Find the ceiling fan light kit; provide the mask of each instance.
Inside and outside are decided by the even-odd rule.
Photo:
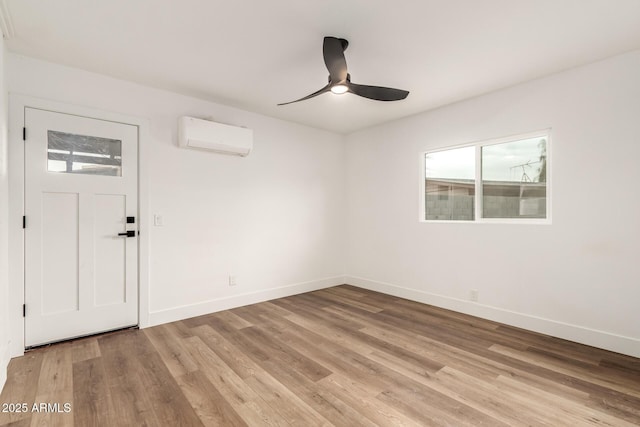
[[[343,94],[347,92],[348,92],[348,88],[346,85],[338,84],[331,87],[331,92],[335,94]]]
[[[366,98],[379,101],[395,101],[405,99],[408,95],[410,91],[385,87],[362,85],[351,83],[351,77],[347,70],[347,66],[344,52],[349,45],[348,40],[329,36],[324,38],[323,47],[323,55],[325,64],[329,72],[328,84],[321,89],[309,95],[294,101],[278,104],[280,106],[306,100],[330,91],[335,94],[343,94],[348,92]]]

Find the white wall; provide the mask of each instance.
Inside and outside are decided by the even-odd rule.
[[[9,326],[8,281],[8,180],[7,155],[7,100],[5,84],[5,54],[4,39],[0,31],[0,392],[6,380],[7,368],[9,357]]]
[[[349,135],[347,139],[348,239],[346,269],[351,283],[633,355],[640,356],[640,259],[640,190],[640,50],[596,63]],[[421,151],[539,130],[552,127],[552,225],[419,223]],[[479,303],[468,302],[470,288],[479,290]]]
[[[142,233],[147,233],[149,248],[149,325],[341,283],[343,279],[344,203],[344,144],[342,136],[195,99],[29,58],[9,54],[7,59],[7,83],[10,92],[145,118],[148,123],[148,132],[141,139],[142,198],[148,205],[147,216],[140,219]],[[249,127],[254,130],[254,150],[248,157],[242,158],[177,148],[176,142],[177,118],[182,115],[212,118],[220,122]],[[162,214],[165,226],[152,227],[153,214]],[[229,274],[237,275],[237,286],[229,287]]]
[[[345,157],[343,137],[232,108],[11,54],[6,56],[7,88],[12,92],[146,118],[149,125],[142,142],[143,198],[148,207],[141,223],[149,244],[150,324],[157,323],[342,282],[345,270],[351,283],[626,353],[640,356],[639,288],[640,268],[640,193],[633,185],[640,180],[640,80],[640,52],[635,52],[349,135]],[[420,153],[428,149],[505,136],[552,127],[553,225],[429,224],[419,222]],[[175,142],[177,116],[184,115],[204,116],[255,129],[255,151],[244,159],[178,149]],[[150,227],[153,213],[164,215],[165,227]],[[619,201],[616,206],[598,203],[600,193]],[[468,302],[469,289],[479,289],[479,303]],[[227,286],[227,274],[237,274],[238,287]]]

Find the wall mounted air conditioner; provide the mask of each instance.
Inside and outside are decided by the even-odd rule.
[[[190,117],[184,116],[179,118],[178,129],[178,143],[180,147],[212,151],[218,153],[242,156],[247,156],[253,148],[253,130]]]

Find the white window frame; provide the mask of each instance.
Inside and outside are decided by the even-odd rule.
[[[517,224],[550,225],[552,221],[552,168],[553,164],[552,157],[551,128],[542,130],[492,139],[456,145],[439,147],[420,152],[420,185],[419,222],[432,224]],[[547,147],[546,156],[546,218],[483,218],[481,215],[483,211],[482,176],[482,147],[540,137],[546,139]],[[425,156],[432,153],[446,151],[466,147],[475,147],[475,173],[474,220],[426,220],[425,191],[426,174],[425,165]]]

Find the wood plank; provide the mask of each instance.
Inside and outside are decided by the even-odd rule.
[[[213,351],[218,355],[229,368],[233,370],[235,374],[244,379],[254,375],[256,370],[256,363],[243,351],[229,342],[217,331],[212,328],[208,325],[203,325],[193,329],[194,335],[198,337]]]
[[[74,425],[74,411],[66,412],[56,410],[52,411],[45,405],[49,404],[58,405],[60,409],[66,404],[73,405],[73,381],[71,347],[71,343],[64,343],[52,347],[50,351],[44,352],[34,404],[39,407],[39,411],[32,411],[31,426],[46,426],[53,427]]]
[[[373,423],[368,422],[361,412],[347,404],[345,401],[323,386],[323,379],[317,382],[313,382],[306,377],[293,370],[289,369],[276,361],[269,360],[260,362],[261,367],[282,384],[289,389],[332,424],[337,425],[373,425]]]
[[[181,339],[188,338],[193,336],[189,327],[182,321],[177,321],[177,322],[170,323],[175,327],[175,331]]]
[[[31,421],[29,417],[25,419],[17,420],[18,421],[11,422],[8,424],[0,424],[4,426],[5,425],[8,427],[28,427],[31,425]]]
[[[252,327],[243,329],[241,333],[245,335],[249,339],[263,348],[268,348],[270,356],[269,359],[277,359],[291,368],[299,372],[311,380],[316,381],[331,374],[331,371],[326,368],[321,364],[295,350],[284,343],[274,340],[257,328]]]
[[[332,374],[332,375],[320,381],[320,385],[324,387],[327,391],[338,397],[345,402],[351,407],[356,408],[362,418],[380,426],[412,426],[417,427],[423,425],[391,406],[384,403],[372,396],[362,384],[352,378],[348,378],[340,374]]]
[[[508,425],[477,411],[466,405],[460,404],[456,404],[454,400],[448,400],[444,399],[437,393],[418,393],[412,390],[406,389],[390,389],[382,392],[376,397],[382,402],[399,409],[408,416],[425,425],[436,426],[495,426],[507,427]]]
[[[144,330],[126,330],[37,349],[11,361],[0,402],[72,403],[72,413],[0,413],[0,425],[124,425],[157,426],[173,425],[370,426],[376,425],[535,426],[551,425],[620,426],[640,425],[640,359],[606,351],[348,285],[343,285],[175,322]]]
[[[241,334],[240,331],[232,327],[220,319],[211,316],[205,324],[219,332],[227,340],[235,346],[242,349],[247,353],[251,354],[253,358],[258,358],[261,360],[266,360],[270,357],[267,351],[258,345],[245,335]]]
[[[217,354],[221,357],[229,367],[243,379],[255,376],[257,372],[263,370],[270,375],[315,410],[323,417],[331,423],[338,425],[363,425],[362,414],[351,408],[342,401],[331,394],[302,374],[277,360],[262,360],[258,358],[255,362],[237,348],[230,343],[221,335],[206,324],[194,329],[195,333]]]
[[[509,348],[496,344],[489,348],[495,352],[521,360],[535,366],[539,366],[553,371],[567,375],[626,394],[640,399],[640,389],[637,382],[632,379],[620,378],[613,379],[601,374],[595,367],[590,367],[586,370],[584,366],[576,365],[572,365],[562,361]]]
[[[383,390],[386,385],[378,380],[362,363],[358,363],[358,353],[349,348],[344,347],[323,336],[301,326],[287,319],[279,318],[272,318],[268,325],[264,325],[274,338],[282,341],[302,354],[314,359],[331,371],[343,373],[348,376],[367,377],[372,381],[364,381],[363,385],[367,387],[372,396]],[[360,360],[364,361],[363,356]],[[356,361],[352,362],[353,357]]]
[[[106,427],[114,425],[114,409],[109,388],[106,381],[106,372],[100,358],[90,358],[73,364],[73,403],[74,421],[76,425],[89,426],[104,426]]]
[[[73,363],[81,362],[89,359],[101,357],[97,337],[89,337],[89,338],[79,339],[72,342],[72,347],[71,351]]]
[[[43,357],[46,351],[40,350],[35,350],[26,353],[24,356],[12,359],[8,367],[7,381],[0,395],[0,404],[5,403],[26,403],[28,408],[31,408],[35,400],[41,369]],[[0,425],[4,425],[21,420],[26,419],[30,422],[31,412],[0,412]]]
[[[342,363],[333,364],[332,368],[347,375],[353,375],[354,370],[358,371],[357,377],[363,379],[369,387],[373,385],[382,391],[386,390],[390,388],[404,390],[409,388],[415,393],[421,393],[431,396],[432,400],[438,400],[441,406],[447,403],[452,407],[461,408],[467,406],[463,404],[452,405],[453,400],[442,394],[428,387],[424,387],[419,383],[408,377],[398,375],[391,370],[371,359],[345,349],[334,346],[330,348],[334,360],[337,355]],[[477,419],[490,418],[484,414],[478,413],[472,408],[466,408],[464,412],[472,414]],[[331,344],[324,342],[323,346],[331,346]],[[316,331],[319,329],[316,324]],[[296,316],[290,316],[291,319]],[[298,319],[299,323],[303,323]]]
[[[334,293],[334,294],[346,296],[351,298],[358,299],[368,295],[371,291],[351,286],[345,285],[341,285],[323,289],[323,291]],[[385,295],[385,296],[388,299],[392,298],[386,295]]]
[[[247,321],[233,312],[234,311],[225,311],[217,313],[216,312],[216,316],[228,324],[232,327],[236,329],[241,329],[253,326],[253,324]]]
[[[132,331],[125,331],[117,334],[109,334],[98,339],[103,363],[106,373],[106,381],[112,400],[115,411],[113,416],[115,425],[160,425],[160,420],[156,417],[152,403],[138,375],[139,371],[138,356],[135,352],[134,342],[140,334]]]
[[[297,395],[279,382],[269,374],[262,370],[256,370],[256,374],[246,379],[245,382],[266,402],[286,420],[290,425],[305,426],[323,426],[329,424],[327,420]]]
[[[210,382],[216,387],[242,419],[249,425],[267,425],[272,426],[289,425],[289,423],[269,405],[231,369],[198,337],[194,337],[185,340],[185,345],[200,368]]]
[[[184,394],[180,392],[180,388],[159,354],[143,333],[139,333],[136,338],[134,352],[139,356],[137,360],[138,378],[152,406],[152,410],[162,425],[181,426],[198,426],[202,424]]]
[[[184,349],[179,331],[175,328],[174,324],[165,324],[145,329],[144,333],[153,345],[169,370],[174,377],[178,377],[197,370],[198,369],[195,363]]]
[[[522,399],[530,404],[533,396],[536,402],[536,406],[542,410],[547,412],[554,411],[558,413],[558,421],[574,419],[576,425],[587,425],[617,427],[632,427],[635,425],[621,419],[584,406],[572,401],[548,392],[542,389],[529,387],[515,380],[505,377],[499,377],[496,384],[508,387],[508,391],[511,396],[518,394]]]
[[[513,395],[506,388],[497,386],[495,381],[488,382],[448,367],[442,370],[432,378],[437,387],[448,389],[450,393],[458,394],[460,399],[465,401],[470,405],[509,425],[516,426],[525,426],[534,425],[538,426],[561,425],[556,413],[552,410],[539,407],[526,400]]]
[[[246,422],[242,419],[225,398],[207,379],[201,371],[196,371],[177,377],[177,381],[182,391],[200,419],[205,426],[247,426]]]
[[[317,291],[313,294],[314,298],[318,296],[331,302],[341,304],[353,307],[373,313],[377,313],[383,310],[383,308],[373,304],[369,304],[360,300],[360,299],[341,296],[337,296],[332,293],[327,291],[321,290],[322,291]]]

